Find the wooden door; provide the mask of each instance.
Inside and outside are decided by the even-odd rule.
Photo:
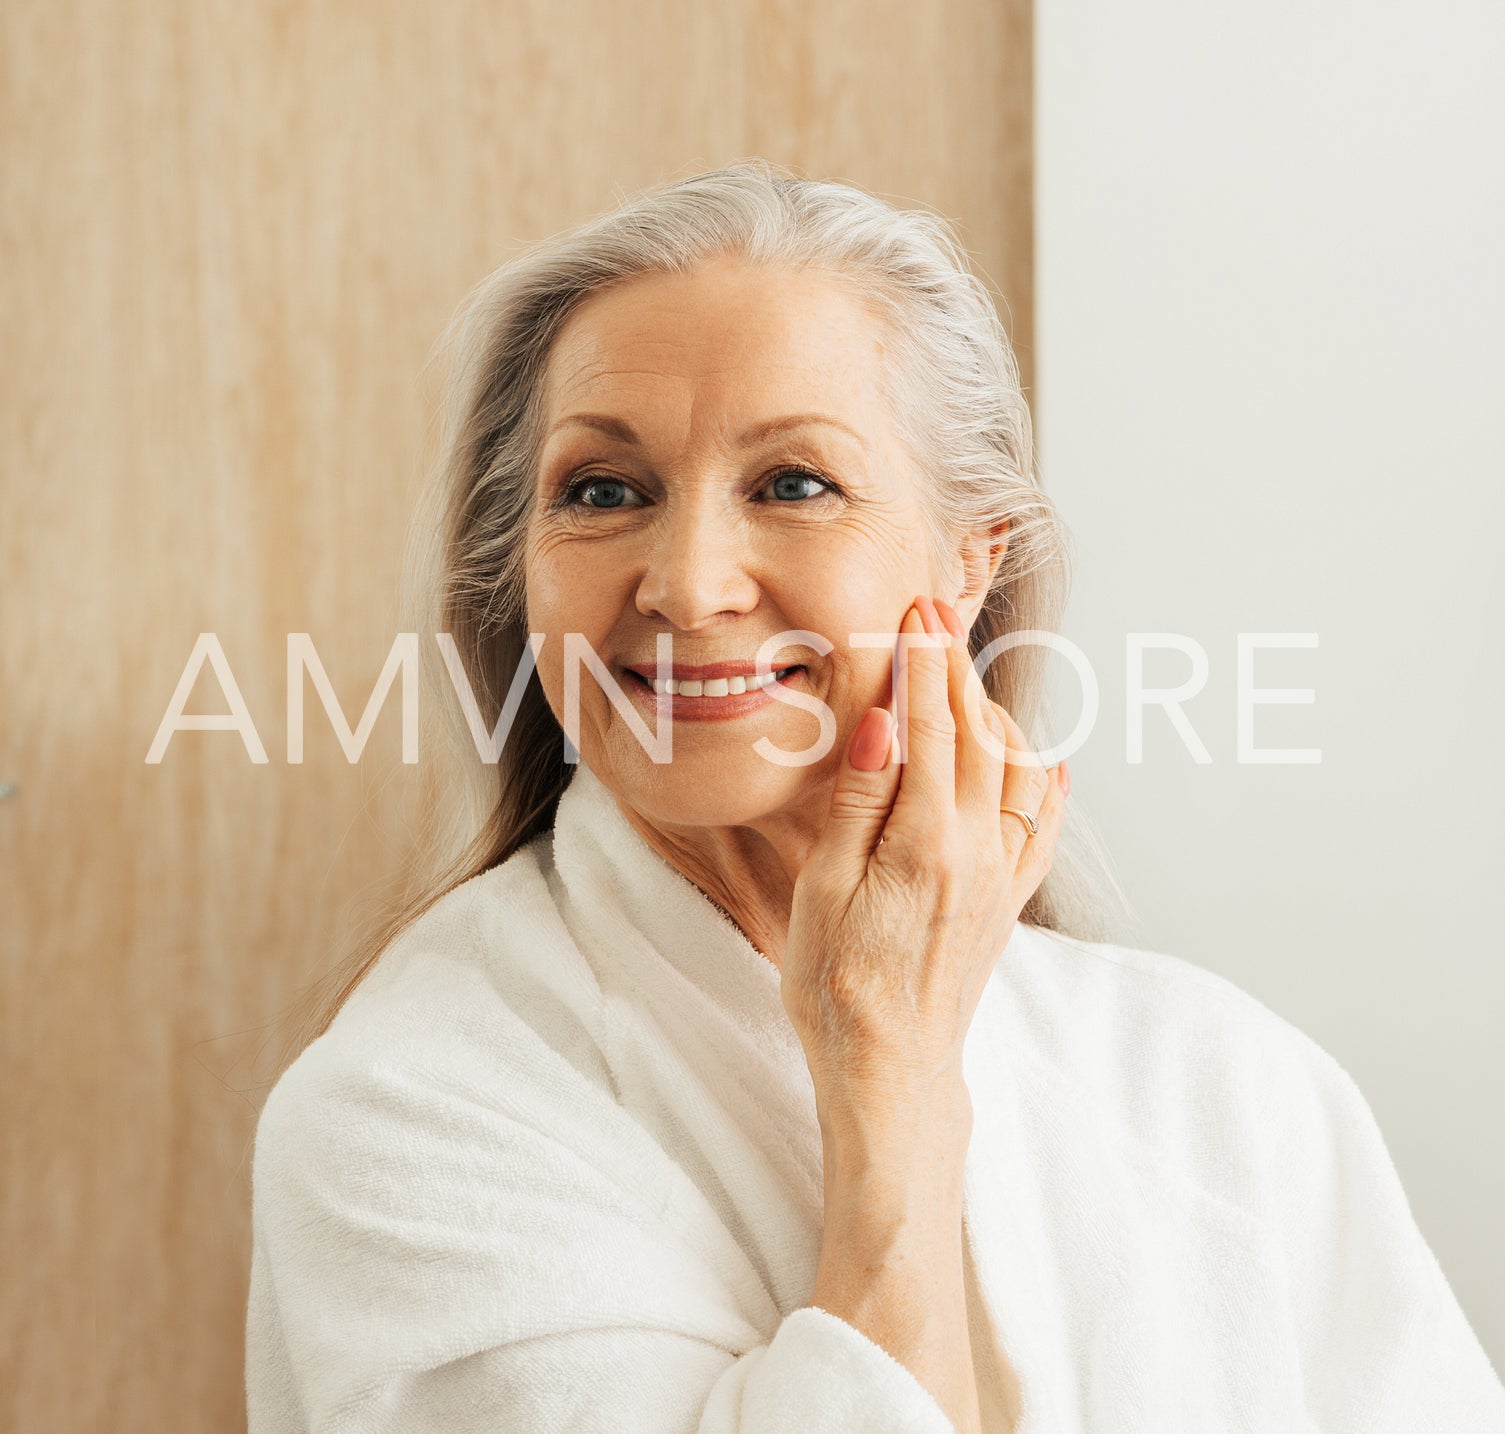
[[[434,392],[423,363],[464,291],[523,242],[577,222],[639,186],[754,154],[955,216],[981,265],[1007,296],[1027,383],[1031,356],[1030,11],[1026,0],[942,0],[930,5],[735,3],[272,3],[14,0],[0,10],[0,377],[0,782],[0,841],[4,1134],[0,1427],[19,1430],[228,1431],[242,1426],[250,1141],[261,1097],[282,1066],[287,1019],[401,877],[406,822],[424,775],[401,762],[398,703],[389,702],[355,766],[311,698],[304,762],[286,760],[286,636],[308,632],[353,725],[399,630],[393,590],[403,530],[428,456]],[[202,633],[214,633],[268,757],[258,764],[234,731],[177,732],[158,764],[145,759],[186,663]],[[226,713],[223,685],[206,668],[185,710]]]

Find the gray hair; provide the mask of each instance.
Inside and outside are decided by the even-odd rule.
[[[921,480],[928,541],[936,573],[955,573],[962,535],[1008,527],[1008,545],[971,631],[973,655],[1011,630],[1057,631],[1069,589],[1069,533],[1034,473],[1031,421],[1013,351],[993,300],[948,220],[925,210],[899,208],[854,186],[806,179],[754,157],[646,190],[578,227],[525,248],[470,291],[441,337],[437,351],[448,354],[439,458],[412,528],[404,560],[405,613],[410,630],[450,633],[488,731],[495,724],[527,642],[525,565],[541,444],[546,366],[562,325],[589,297],[647,274],[688,274],[706,260],[732,256],[750,265],[828,272],[886,325],[894,361],[884,376],[884,396]],[[322,1030],[392,937],[449,889],[500,862],[552,825],[556,804],[575,768],[564,760],[563,734],[536,681],[528,684],[497,766],[482,765],[452,689],[435,674],[426,713],[438,712],[449,757],[448,789],[437,792],[418,849],[432,854],[431,868],[410,898],[364,941],[335,979],[339,988],[312,1033]],[[1100,842],[1070,803],[1052,867],[1019,918],[1084,941],[1111,940],[1110,920],[1128,909]],[[1045,708],[1043,647],[1025,642],[1004,651],[980,676],[1033,742]]]

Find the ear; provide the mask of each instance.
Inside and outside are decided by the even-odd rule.
[[[952,604],[965,626],[970,629],[992,584],[1007,547],[1009,522],[1005,520],[991,530],[977,532],[968,536],[962,548],[963,588]]]

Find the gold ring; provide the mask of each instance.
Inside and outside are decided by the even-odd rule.
[[[1028,813],[1022,810],[1004,805],[999,811],[1012,814],[1020,818],[1027,825],[1029,838],[1037,835],[1039,828],[1036,819]]]

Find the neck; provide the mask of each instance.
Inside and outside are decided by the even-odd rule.
[[[728,826],[665,826],[649,822],[628,804],[617,802],[625,818],[657,853],[719,906],[744,934],[750,943],[779,969],[786,946],[794,886],[824,823],[826,805],[821,794],[798,811],[781,811],[751,824]]]

